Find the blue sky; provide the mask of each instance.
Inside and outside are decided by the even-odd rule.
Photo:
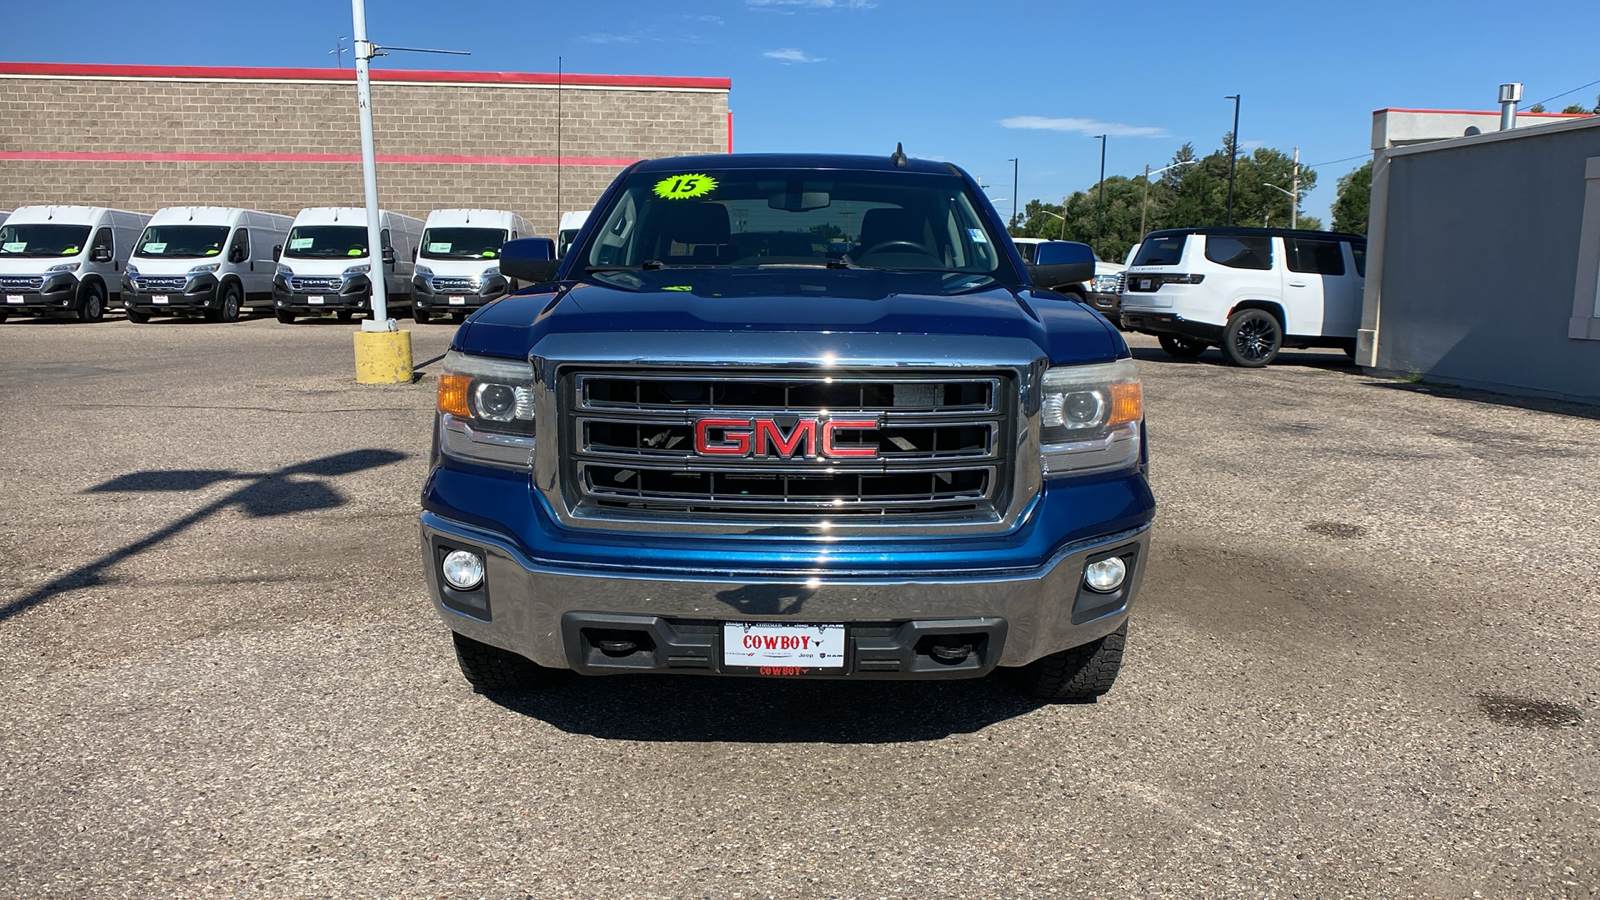
[[[911,155],[950,159],[982,178],[1003,215],[1011,203],[1012,156],[1019,158],[1021,198],[1053,198],[1092,185],[1098,174],[1099,142],[1088,135],[1110,132],[1106,172],[1129,175],[1163,164],[1183,141],[1214,149],[1231,125],[1231,93],[1242,93],[1241,142],[1301,150],[1302,161],[1319,165],[1321,185],[1304,210],[1327,221],[1337,176],[1360,164],[1368,150],[1372,110],[1383,107],[1491,109],[1501,81],[1525,81],[1528,103],[1600,78],[1600,55],[1595,48],[1600,5],[1590,2],[1319,3],[1096,3],[1032,0],[721,0],[461,3],[436,0],[368,0],[369,30],[378,43],[468,49],[472,57],[396,55],[377,63],[395,67],[553,72],[558,54],[571,72],[730,77],[737,150],[820,150],[887,154],[901,140]],[[216,3],[164,0],[151,4],[78,0],[64,25],[62,4],[10,4],[0,42],[0,58],[16,61],[289,66],[331,66],[335,38],[352,33],[349,5],[339,0]],[[1594,103],[1599,84],[1549,104]]]

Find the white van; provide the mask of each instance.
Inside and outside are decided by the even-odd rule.
[[[131,323],[146,323],[152,315],[203,315],[211,321],[235,321],[246,306],[271,307],[275,254],[283,246],[293,220],[287,216],[226,207],[170,207],[156,211],[139,238],[126,269],[122,304]]]
[[[29,206],[14,210],[0,227],[0,310],[0,321],[11,315],[71,315],[84,322],[100,321],[109,305],[120,301],[124,268],[138,236],[150,217],[140,213],[86,206]]]
[[[500,248],[505,241],[535,236],[529,220],[508,211],[477,209],[446,209],[432,211],[426,220],[411,285],[413,317],[418,324],[426,324],[433,316],[453,314],[458,321],[470,310],[479,307],[516,289],[516,282],[501,275],[498,263]]]
[[[1231,227],[1157,230],[1146,235],[1125,277],[1121,299],[1122,324],[1128,329],[1157,336],[1164,350],[1180,358],[1197,357],[1213,344],[1236,366],[1259,367],[1271,363],[1283,347],[1337,347],[1354,357],[1356,334],[1360,324],[1364,286],[1366,239],[1359,235],[1317,231]]]
[[[559,223],[556,252],[557,258],[562,258],[573,243],[589,216],[589,211],[562,212]]]
[[[359,207],[304,208],[295,218],[277,265],[272,286],[274,311],[279,323],[292,323],[298,315],[333,312],[344,322],[369,311],[372,262],[369,256],[366,210]],[[381,245],[380,264],[386,280],[389,316],[403,313],[409,306],[414,263],[423,228],[422,220],[380,210]]]

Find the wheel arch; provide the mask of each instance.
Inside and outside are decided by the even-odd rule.
[[[1239,311],[1250,309],[1257,309],[1265,311],[1274,317],[1277,321],[1281,330],[1287,335],[1286,316],[1285,311],[1280,302],[1255,299],[1247,299],[1236,302],[1230,310],[1226,318],[1230,318]]]

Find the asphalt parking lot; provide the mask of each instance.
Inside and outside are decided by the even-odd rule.
[[[1594,502],[1600,464],[1600,411],[1371,379],[1331,352],[1290,352],[1261,372],[1167,359],[1148,339],[1134,338],[1145,380],[1158,516],[1153,556],[1118,687],[1097,705],[1041,706],[999,682],[829,684],[681,678],[571,680],[517,699],[474,694],[461,678],[423,589],[414,522],[428,443],[433,385],[356,387],[348,323],[279,324],[262,318],[234,325],[10,322],[0,326],[0,432],[8,457],[0,494],[0,897],[1032,896],[1562,897],[1600,894],[1600,536]],[[452,327],[412,327],[419,363],[444,352]]]

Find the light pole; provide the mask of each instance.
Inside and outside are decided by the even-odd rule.
[[[1103,215],[1103,185],[1105,177],[1105,169],[1107,134],[1097,136],[1101,142],[1100,178],[1097,187],[1097,214],[1093,250],[1098,257],[1098,247],[1101,235]]]
[[[1060,234],[1060,240],[1066,240],[1066,231],[1067,221],[1065,214],[1067,211],[1067,205],[1068,197],[1064,197],[1062,205],[1063,213],[1059,218],[1061,223]]]
[[[1144,184],[1141,206],[1141,216],[1140,235],[1141,241],[1145,233],[1148,196],[1150,177],[1154,175],[1158,175],[1166,171],[1186,165],[1197,164],[1199,160],[1182,160],[1152,172],[1147,163],[1145,167]]]
[[[1230,134],[1230,160],[1229,179],[1226,206],[1226,225],[1232,225],[1232,217],[1235,175],[1238,145],[1238,126],[1241,95],[1235,94],[1224,97],[1234,101],[1235,108],[1234,113],[1233,128]]]
[[[1018,169],[1019,161],[1016,157],[1007,160],[1013,162],[1013,201],[1011,211],[1010,221],[1014,225],[1018,216]]]

